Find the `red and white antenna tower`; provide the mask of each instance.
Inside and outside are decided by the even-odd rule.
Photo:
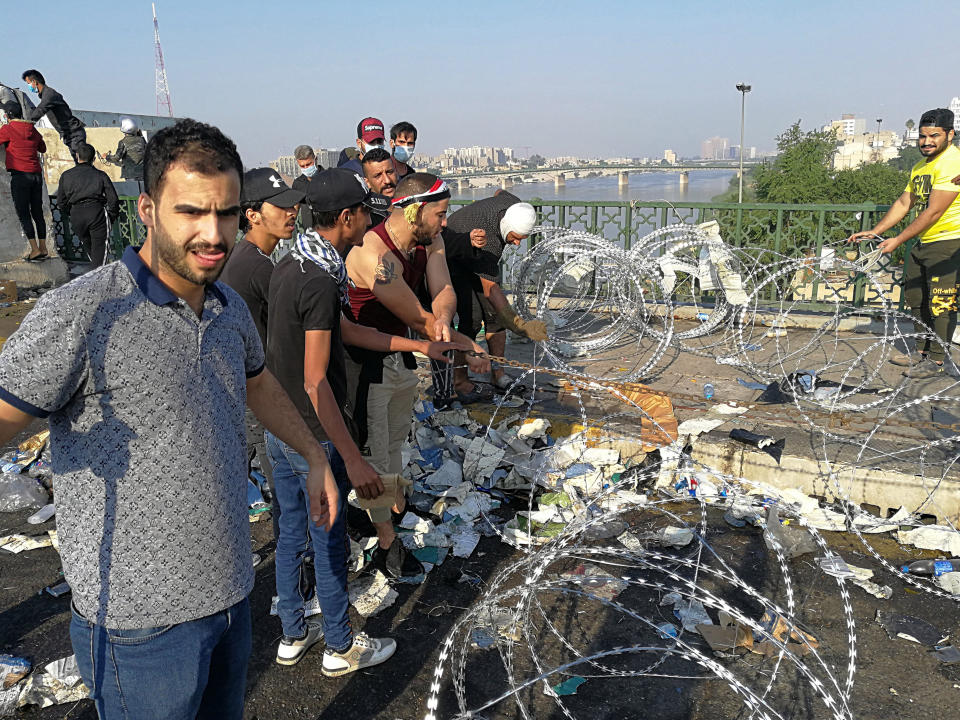
[[[152,3],[155,47],[155,78],[157,115],[161,115],[161,108],[165,108],[167,116],[173,117],[172,107],[160,39],[155,3]]]

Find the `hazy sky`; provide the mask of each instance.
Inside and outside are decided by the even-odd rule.
[[[217,124],[237,142],[247,166],[262,165],[303,142],[336,148],[353,143],[357,121],[370,114],[388,123],[409,119],[420,129],[419,151],[434,154],[449,146],[488,145],[509,146],[545,155],[658,156],[669,146],[682,155],[699,155],[701,140],[717,134],[739,142],[740,95],[733,86],[742,79],[754,87],[747,97],[747,145],[772,150],[775,136],[798,118],[807,129],[850,111],[897,129],[929,107],[945,106],[960,90],[952,64],[960,20],[960,4],[953,0],[923,6],[905,2],[743,1],[738,3],[695,1],[572,2],[531,0],[417,3],[262,0],[161,0],[157,5],[174,112]],[[151,9],[148,0],[3,2],[0,81],[24,87],[19,74],[28,67],[39,68],[74,108],[143,113],[156,112]]]

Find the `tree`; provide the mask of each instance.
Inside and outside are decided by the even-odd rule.
[[[883,204],[891,203],[899,197],[905,188],[909,175],[893,165],[889,163],[872,163],[863,165],[857,168],[841,170],[835,174],[830,202],[841,204],[853,204],[867,202]]]
[[[538,154],[533,154],[527,159],[526,163],[528,167],[538,167],[542,166],[546,164],[546,159]]]
[[[913,166],[923,158],[916,144],[907,144],[902,147],[899,152],[898,157],[887,161],[887,164],[901,171],[909,172]]]
[[[908,132],[912,131],[915,126],[915,121],[911,118],[906,121],[905,126]]]
[[[757,168],[755,176],[755,187],[758,200],[762,202],[813,203],[827,201],[831,194],[830,162],[836,145],[835,135],[830,131],[802,131],[799,120],[777,138],[779,154],[774,163]]]

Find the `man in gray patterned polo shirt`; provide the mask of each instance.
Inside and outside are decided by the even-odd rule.
[[[254,580],[246,505],[245,403],[268,429],[308,458],[310,507],[313,522],[331,527],[338,505],[338,490],[323,452],[274,376],[265,368],[261,342],[247,307],[236,292],[216,281],[237,234],[242,165],[234,144],[215,128],[189,119],[157,133],[146,147],[145,188],[137,206],[148,233],[143,248],[43,296],[0,353],[0,442],[6,442],[36,417],[49,417],[60,545],[65,576],[73,590],[72,640],[79,667],[101,718],[241,718],[251,638],[248,599]]]

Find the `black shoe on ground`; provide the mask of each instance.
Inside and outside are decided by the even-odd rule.
[[[389,578],[412,577],[425,573],[424,567],[415,556],[407,551],[402,544],[399,537],[395,537],[389,549],[384,549],[378,545],[374,551],[372,561],[374,567]]]

